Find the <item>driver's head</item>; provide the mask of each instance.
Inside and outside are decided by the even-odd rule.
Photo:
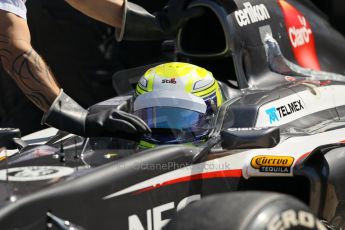
[[[142,143],[148,147],[158,144],[193,143],[197,141],[203,141],[209,133],[210,127],[210,123],[223,101],[221,91],[217,82],[211,73],[203,68],[187,63],[173,62],[160,65],[150,69],[144,74],[137,85],[136,89],[134,105],[134,114],[138,116],[145,121],[152,130],[152,134],[146,136]]]

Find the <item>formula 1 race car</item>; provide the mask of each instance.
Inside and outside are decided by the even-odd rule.
[[[173,47],[174,60],[192,63],[210,70],[218,81],[226,98],[219,110],[207,141],[196,145],[165,145],[141,150],[136,141],[101,137],[86,138],[65,133],[52,128],[21,138],[18,129],[2,129],[0,133],[0,145],[8,148],[1,148],[0,175],[0,229],[125,229],[136,230],[181,229],[341,229],[345,227],[345,119],[345,64],[345,39],[330,26],[323,14],[308,1],[286,0],[194,0],[188,7],[204,7],[204,14],[187,22],[179,31],[173,45],[168,41],[163,44],[166,50]],[[110,107],[131,111],[132,91],[138,80],[151,65],[118,72],[114,76],[114,86],[119,96],[93,106],[89,110]],[[19,151],[8,149],[16,146]]]

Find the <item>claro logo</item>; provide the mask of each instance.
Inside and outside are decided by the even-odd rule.
[[[287,32],[291,45],[292,50],[296,59],[297,63],[303,67],[308,68],[315,70],[320,70],[320,66],[316,49],[315,39],[312,30],[312,28],[307,19],[302,13],[291,4],[287,1],[283,0],[277,0],[280,5],[284,16],[285,24]]]
[[[290,40],[294,48],[295,47],[296,48],[304,45],[309,43],[312,32],[312,30],[311,29],[307,27],[307,23],[305,17],[300,15],[298,15],[298,19],[301,24],[302,27],[298,28],[297,28],[294,26],[289,28],[289,34]]]
[[[253,158],[251,162],[251,166],[256,169],[259,169],[260,172],[279,173],[290,173],[290,170],[292,165],[294,161],[294,157],[282,156],[257,156]]]
[[[270,19],[270,15],[265,5],[264,4],[256,5],[253,6],[248,2],[243,3],[243,4],[245,8],[242,10],[235,11],[235,17],[237,21],[239,26],[241,27],[245,26],[262,21],[264,21],[268,19]]]

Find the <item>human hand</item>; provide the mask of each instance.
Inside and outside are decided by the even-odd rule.
[[[42,123],[52,126],[61,130],[82,136],[89,137],[116,137],[136,140],[144,134],[152,132],[146,123],[136,116],[117,109],[111,108],[92,110],[86,110],[83,108],[71,98],[61,90],[60,94],[55,100],[48,112],[43,115]]]
[[[85,136],[105,136],[120,137],[127,138],[133,136],[139,136],[145,134],[152,132],[151,131],[147,124],[138,117],[132,114],[127,113],[123,111],[115,109],[107,109],[94,112],[90,111],[86,117],[85,130]]]

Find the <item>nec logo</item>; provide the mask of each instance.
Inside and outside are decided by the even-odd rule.
[[[146,210],[146,216],[142,209],[141,214],[134,214],[128,217],[128,230],[160,230],[169,222],[171,217],[172,217],[173,211],[177,212],[181,210],[191,203],[197,201],[201,199],[201,194],[197,194],[187,197],[183,198],[180,202],[171,202],[154,207],[151,209]]]
[[[177,83],[175,78],[170,78],[172,79],[166,79],[162,80],[162,83],[165,84],[176,84]]]

